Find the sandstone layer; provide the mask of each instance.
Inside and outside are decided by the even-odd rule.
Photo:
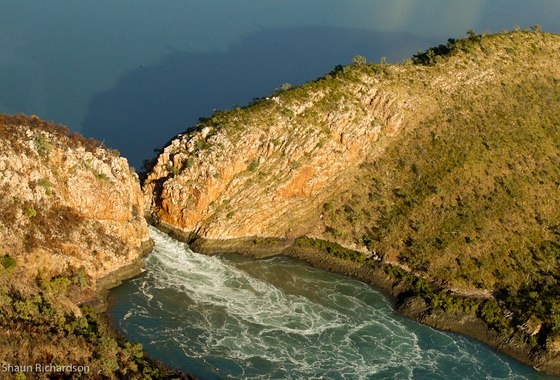
[[[103,149],[98,142],[75,135],[70,135],[64,128],[44,122],[35,117],[3,116],[0,120],[0,239],[0,255],[13,257],[29,276],[44,275],[50,276],[67,275],[81,270],[92,279],[96,280],[137,261],[150,247],[150,239],[146,221],[143,216],[144,202],[137,175],[130,169],[126,159],[118,156],[115,151]]]
[[[365,64],[362,58],[313,82],[260,99],[248,107],[215,113],[165,146],[148,171],[143,187],[146,200],[146,214],[152,223],[207,252],[233,250],[259,256],[297,251],[302,246],[321,247],[360,263],[376,262],[409,284],[402,289],[421,296],[426,305],[421,314],[409,312],[414,318],[442,328],[451,328],[471,335],[480,321],[494,337],[487,342],[510,354],[523,345],[521,359],[548,372],[560,373],[560,319],[553,317],[560,308],[558,274],[560,270],[560,200],[556,197],[560,180],[560,106],[560,65],[560,36],[537,32],[519,31],[486,36],[469,33],[467,38],[442,44],[399,65]],[[440,316],[457,313],[474,319],[469,328],[452,327]],[[362,256],[349,253],[344,248],[359,252]]]
[[[270,236],[286,238],[323,233],[326,225],[321,221],[321,205],[345,189],[362,162],[382,153],[393,137],[430,107],[417,98],[398,91],[387,91],[376,77],[356,72],[351,81],[331,79],[336,85],[329,88],[314,84],[264,99],[248,109],[237,109],[226,114],[218,113],[200,127],[197,132],[180,135],[164,148],[143,186],[149,209],[149,216],[159,223],[171,226],[186,233],[195,232],[197,236],[213,239],[228,239],[251,236]]]

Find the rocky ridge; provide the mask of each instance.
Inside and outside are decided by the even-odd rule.
[[[559,323],[551,317],[558,306],[557,286],[560,206],[554,195],[560,181],[558,139],[560,66],[560,36],[537,32],[518,31],[487,36],[471,33],[465,38],[429,50],[400,65],[366,64],[358,58],[352,66],[339,67],[321,79],[257,100],[252,106],[217,113],[201,121],[196,128],[174,138],[151,165],[143,185],[149,221],[164,230],[189,242],[201,252],[237,251],[259,256],[282,253],[301,257],[321,267],[326,252],[374,271],[359,277],[382,287],[395,297],[403,312],[424,323],[469,334],[547,372],[560,373]],[[469,320],[470,329],[444,320]],[[344,264],[324,266],[345,273]]]
[[[68,135],[62,127],[58,128],[33,117],[29,119],[4,116],[0,124],[0,200],[0,229],[2,236],[0,243],[0,254],[12,256],[32,276],[40,273],[55,276],[83,269],[86,275],[95,280],[103,277],[118,269],[134,263],[150,249],[150,239],[146,221],[143,216],[144,201],[136,174],[130,170],[126,159],[98,146],[96,142]]]
[[[152,218],[163,225],[169,225],[188,233],[196,231],[197,236],[212,239],[227,239],[250,236],[295,237],[322,231],[314,226],[321,218],[316,206],[340,191],[348,174],[356,170],[361,163],[381,153],[392,137],[403,128],[403,120],[426,109],[419,100],[401,93],[384,91],[378,84],[379,80],[369,75],[357,75],[352,82],[340,83],[340,87],[293,89],[289,95],[281,93],[261,100],[249,110],[237,109],[227,114],[217,113],[198,132],[180,135],[164,148],[144,184],[144,190]],[[229,125],[222,127],[222,120]]]
[[[119,157],[118,152],[103,148],[100,142],[70,133],[65,127],[46,122],[36,117],[0,115],[0,355],[4,377],[39,379],[55,377],[63,379],[86,378],[122,379],[167,378],[189,378],[145,357],[141,345],[128,343],[111,328],[104,313],[106,290],[123,280],[139,273],[142,266],[141,258],[151,250],[152,243],[143,213],[144,203],[137,175],[130,169],[126,159]],[[62,365],[65,372],[49,373],[37,369],[33,363],[49,368]]]
[[[447,116],[460,100],[461,106],[484,107],[484,102],[477,93],[500,86],[507,89],[528,79],[538,83],[559,76],[559,69],[550,63],[558,56],[557,37],[541,33],[518,32],[485,37],[483,44],[474,37],[447,59],[436,56],[437,65],[373,65],[357,64],[337,69],[319,80],[259,100],[251,107],[216,113],[199,124],[195,130],[178,135],[165,147],[150,168],[143,186],[149,219],[186,236],[213,239],[226,239],[250,237],[282,237],[315,236],[364,250],[357,235],[331,234],[324,206],[337,197],[354,193],[368,174],[367,168],[383,157],[386,148],[406,144],[418,128]],[[430,132],[435,141],[438,137],[436,128]],[[546,50],[541,45],[546,38]]]

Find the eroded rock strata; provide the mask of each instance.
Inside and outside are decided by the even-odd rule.
[[[90,306],[103,306],[105,289],[138,273],[142,264],[141,258],[151,250],[152,244],[143,214],[144,202],[137,175],[130,169],[126,159],[119,157],[117,152],[102,148],[100,142],[69,133],[66,128],[33,117],[0,115],[0,355],[4,376],[35,378],[131,378],[164,378],[173,374],[175,378],[188,378],[146,358],[141,346],[127,342],[113,331],[104,315]]]
[[[12,117],[4,116],[0,121],[0,206],[2,239],[0,243],[0,252],[4,255],[11,255],[31,275],[42,273],[57,275],[82,269],[93,279],[99,279],[136,261],[149,250],[151,244],[146,222],[143,216],[144,201],[137,176],[130,168],[126,159],[118,156],[118,152],[104,149],[95,141],[67,134],[62,127],[57,127],[35,118]]]
[[[408,315],[432,325],[470,334],[542,370],[560,374],[560,322],[551,317],[560,305],[558,292],[560,203],[557,196],[560,164],[560,85],[560,36],[522,31],[481,37],[473,33],[466,38],[430,49],[399,65],[365,64],[360,59],[350,66],[338,68],[324,78],[256,101],[252,106],[217,113],[171,141],[153,163],[144,183],[148,219],[159,227],[209,253],[224,250],[241,251],[255,256],[316,250],[317,254],[305,254],[307,261],[318,263],[321,251],[369,269],[381,265],[388,278],[384,283]],[[414,306],[408,296],[422,298],[423,307]],[[477,322],[483,324],[485,333],[475,334]],[[460,321],[463,315],[465,323],[448,324],[445,320]],[[383,283],[377,278],[363,277],[372,283]]]

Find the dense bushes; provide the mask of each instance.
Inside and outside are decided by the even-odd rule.
[[[10,270],[16,267],[16,260],[12,257],[11,256],[6,254],[1,258],[0,259],[0,265],[6,270]]]
[[[508,308],[514,312],[514,317],[517,324],[522,325],[531,319],[542,322],[542,326],[539,331],[540,335],[546,335],[545,339],[556,338],[560,337],[560,285],[557,276],[547,276],[533,282],[529,283],[518,289],[510,287],[504,291],[504,301]]]
[[[295,245],[298,247],[303,249],[308,248],[312,248],[332,255],[339,258],[348,260],[359,263],[364,263],[366,260],[366,255],[360,252],[345,248],[340,245],[336,243],[324,240],[317,239],[306,237],[301,237],[296,240]]]
[[[441,44],[436,47],[429,48],[424,52],[420,51],[412,57],[412,63],[417,64],[431,66],[441,61],[444,57],[449,56],[457,52],[457,50],[463,50],[470,51],[473,47],[475,43],[480,43],[482,40],[482,35],[475,33],[471,28],[467,32],[467,37],[459,40],[449,38],[447,44]]]
[[[105,318],[88,306],[81,306],[79,315],[67,307],[69,301],[63,301],[72,291],[85,286],[79,271],[68,276],[61,276],[54,278],[38,278],[32,283],[21,272],[15,273],[3,272],[0,268],[0,356],[4,362],[13,365],[23,365],[27,363],[54,364],[69,363],[90,369],[85,378],[128,379],[151,379],[168,378],[171,374],[178,378],[187,378],[144,357],[141,345],[128,343],[121,337],[115,334]],[[67,379],[82,378],[80,373],[59,373],[57,378]],[[2,264],[6,262],[5,257]]]

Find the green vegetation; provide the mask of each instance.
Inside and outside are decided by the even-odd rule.
[[[359,263],[364,263],[366,260],[366,256],[362,253],[349,249],[345,248],[338,244],[333,242],[317,239],[306,237],[301,237],[296,239],[295,246],[303,249],[307,248],[311,248],[319,250],[327,253],[339,258],[352,261]]]
[[[61,301],[76,291],[73,275],[50,278],[38,278],[32,282],[21,272],[12,274],[7,277],[0,272],[0,355],[6,363],[72,363],[76,365],[89,367],[89,374],[66,374],[59,378],[69,379],[80,378],[84,375],[88,378],[125,379],[159,379],[174,375],[174,378],[188,378],[145,358],[141,344],[131,344],[115,333],[109,325],[105,317],[87,306],[82,306],[77,314]],[[8,256],[3,256],[1,265],[10,267],[13,259]]]
[[[247,168],[250,172],[255,172],[259,165],[259,163],[258,159],[253,159],[249,164]]]
[[[120,151],[117,149],[109,148],[108,147],[107,152],[114,157],[120,157]]]
[[[79,268],[72,278],[71,279],[72,283],[76,284],[79,288],[85,288],[91,285],[90,282],[89,278],[84,268]]]
[[[37,216],[37,211],[32,207],[28,207],[25,211],[26,216],[29,218],[35,218],[33,217]]]
[[[556,276],[545,276],[538,280],[527,284],[518,289],[512,288],[506,289],[504,299],[508,309],[514,313],[514,323],[518,325],[522,325],[530,320],[536,321],[543,324],[537,337],[545,345],[547,340],[556,339],[560,338],[560,285]]]
[[[550,91],[527,87],[522,90],[526,97],[522,102],[509,106],[507,102],[497,102],[492,109],[503,122],[495,123],[492,118],[472,111],[448,111],[443,120],[436,116],[397,149],[389,149],[384,157],[372,165],[363,165],[370,175],[369,197],[382,200],[371,212],[374,222],[365,234],[379,249],[388,250],[390,246],[401,252],[400,261],[441,278],[455,277],[482,288],[491,289],[523,283],[554,271],[558,266],[556,226],[560,223],[557,214],[558,204],[550,201],[550,193],[559,179],[560,156],[556,147],[555,127],[560,119],[560,112],[554,110],[553,96],[560,96],[560,91],[552,89],[549,105],[538,95]],[[557,120],[548,125],[541,120],[527,120],[536,99],[551,109],[550,116]],[[396,156],[403,156],[412,158],[401,166]],[[518,123],[516,119],[524,113],[524,123]],[[430,133],[428,129],[437,125],[439,131]],[[444,260],[451,257],[454,262]],[[384,173],[392,173],[390,178]]]
[[[93,170],[94,176],[98,179],[104,181],[109,181],[109,177],[104,173]]]
[[[50,153],[52,149],[52,147],[47,138],[43,135],[39,133],[39,134],[35,135],[34,140],[34,142],[35,148],[38,154],[43,158],[47,158]]]
[[[415,64],[425,65],[430,66],[442,61],[446,57],[459,53],[459,51],[468,52],[474,51],[475,46],[482,41],[482,35],[478,34],[471,29],[467,30],[467,37],[459,40],[453,39],[448,39],[448,44],[440,44],[439,46],[430,48],[424,52],[420,51],[412,57],[412,62]]]
[[[11,270],[16,267],[17,264],[15,259],[9,255],[7,254],[0,258],[0,265],[6,270]]]
[[[353,57],[352,63],[355,65],[365,65],[367,62],[366,58],[360,55]]]
[[[483,304],[479,310],[478,316],[483,319],[488,325],[492,327],[497,331],[505,336],[509,336],[513,331],[511,324],[509,319],[505,317],[504,310],[500,306],[497,301],[493,300],[486,300]]]
[[[283,83],[280,87],[276,89],[277,94],[279,92],[287,91],[293,87],[290,83]]]
[[[37,181],[37,185],[43,188],[45,192],[48,196],[52,195],[52,183],[46,178],[41,178]]]
[[[381,268],[389,277],[395,286],[399,286],[405,290],[404,295],[408,296],[417,296],[423,299],[428,307],[429,311],[442,311],[446,313],[459,313],[476,315],[483,319],[489,325],[503,334],[512,334],[509,323],[498,303],[492,300],[482,300],[458,295],[431,281],[395,266],[384,264],[374,259],[368,259],[366,255],[360,252],[345,248],[338,244],[333,242],[305,237],[301,237],[295,240],[295,246],[301,249],[315,249],[341,259],[347,260],[373,268]]]

